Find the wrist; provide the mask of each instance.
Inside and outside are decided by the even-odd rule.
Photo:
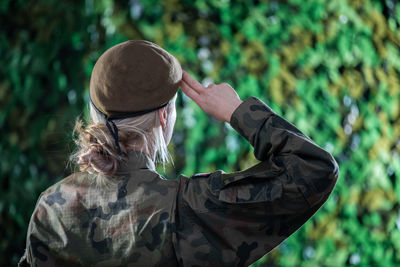
[[[243,102],[241,99],[236,99],[238,100],[234,102],[232,106],[231,112],[229,113],[227,118],[226,121],[226,122],[230,123],[231,119],[232,116],[234,112]]]

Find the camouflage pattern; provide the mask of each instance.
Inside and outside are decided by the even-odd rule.
[[[247,266],[269,252],[303,225],[325,202],[334,188],[339,175],[338,165],[332,155],[322,149],[293,125],[278,115],[258,98],[249,97],[232,113],[231,126],[254,146],[254,155],[261,162],[250,168],[233,174],[218,170],[212,173],[193,175],[190,179],[182,174],[177,180],[167,180],[157,173],[150,158],[139,152],[131,152],[127,163],[119,168],[115,182],[99,187],[89,182],[88,173],[75,173],[52,186],[39,197],[28,228],[26,253],[21,259],[20,266],[241,266]]]

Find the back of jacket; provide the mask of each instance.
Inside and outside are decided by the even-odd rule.
[[[338,165],[332,156],[317,145],[293,125],[278,115],[259,99],[252,97],[245,100],[232,114],[231,125],[241,135],[249,141],[254,148],[254,154],[260,163],[246,170],[230,173],[219,170],[212,173],[193,175],[190,179],[181,174],[177,180],[166,180],[155,172],[154,163],[145,154],[133,151],[129,155],[128,161],[119,168],[114,182],[100,187],[90,181],[85,173],[76,173],[64,179],[41,194],[29,224],[26,254],[22,257],[20,265],[49,266],[164,266],[247,266],[269,252],[303,225],[325,202],[335,186],[339,173]]]
[[[141,153],[139,159],[134,153],[130,153],[131,170],[128,175],[120,176],[118,181],[100,186],[91,182],[86,173],[76,173],[64,179],[47,190],[40,196],[31,220],[28,231],[28,259],[39,266],[81,265],[88,266],[125,266],[129,263],[135,266],[168,266],[172,262],[176,267],[176,258],[172,247],[171,220],[172,207],[176,194],[177,182],[164,180],[156,173],[146,168],[146,162],[152,162]]]

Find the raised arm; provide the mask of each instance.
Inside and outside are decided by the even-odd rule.
[[[261,162],[249,169],[233,173],[226,173],[220,170],[205,176],[195,175],[191,178],[181,177],[181,184],[177,202],[176,245],[178,256],[184,264],[212,264],[220,266],[246,266],[252,263],[270,251],[298,229],[325,203],[333,189],[339,176],[339,168],[333,157],[317,145],[292,124],[277,114],[267,105],[256,97],[250,97],[238,105],[230,115],[229,121],[234,129],[254,146],[254,155]],[[182,90],[191,97],[193,86],[185,73]],[[228,90],[230,86],[223,84],[203,89],[212,95],[212,90],[219,91]],[[202,93],[200,92],[193,100],[198,103]],[[225,92],[224,101],[230,101],[229,94]],[[216,111],[205,111],[210,114]],[[218,99],[216,96],[208,99]]]

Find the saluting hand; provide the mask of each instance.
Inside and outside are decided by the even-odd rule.
[[[184,93],[198,104],[201,109],[208,114],[212,116],[217,120],[229,123],[233,112],[243,101],[239,97],[235,90],[227,83],[215,84],[211,84],[205,87],[200,83],[183,70],[183,76],[181,82],[181,88]]]

